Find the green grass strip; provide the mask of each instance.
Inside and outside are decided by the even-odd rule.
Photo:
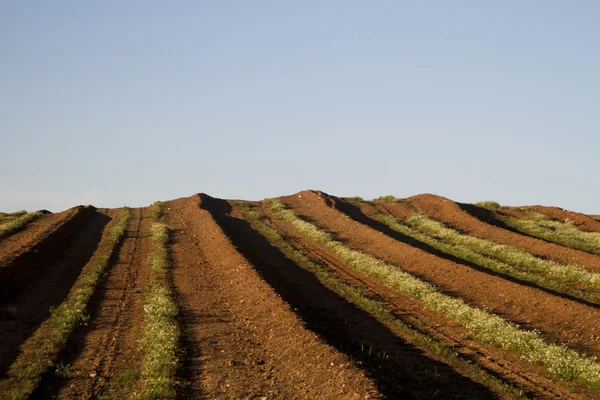
[[[6,398],[15,400],[28,398],[38,385],[43,374],[53,366],[59,352],[63,348],[74,329],[87,321],[86,307],[100,280],[116,245],[124,234],[130,214],[129,208],[124,207],[118,213],[107,232],[103,236],[97,251],[93,255],[89,262],[84,274],[79,277],[65,301],[52,311],[50,316],[35,332],[22,352],[11,366],[6,379],[0,382],[0,391]]]
[[[577,288],[569,285],[581,284],[590,289],[600,289],[600,274],[590,272],[578,266],[561,264],[536,257],[517,248],[462,234],[454,229],[447,228],[444,224],[417,213],[413,213],[409,219],[404,222],[392,216],[377,212],[372,217],[393,230],[430,246],[442,252],[476,264],[485,268],[531,282],[543,287],[559,292],[564,293],[593,302],[600,302],[600,295],[596,293],[582,292]]]
[[[540,213],[534,212],[530,212],[526,214],[532,219],[524,219],[500,216],[500,219],[509,226],[527,235],[558,244],[575,249],[585,251],[593,254],[600,255],[600,232],[589,232],[581,230],[573,224],[555,221]]]
[[[406,203],[406,199],[402,198],[395,197],[394,195],[383,195],[373,199],[373,201],[378,201],[393,202],[402,204]]]
[[[24,210],[21,211],[14,212],[12,213],[8,213],[0,212],[0,224],[4,224],[5,223],[16,219],[28,213]]]
[[[44,214],[40,212],[34,212],[21,215],[17,218],[11,219],[5,222],[0,225],[0,238],[7,236],[21,229],[31,222],[44,216]]]
[[[491,209],[497,209],[501,208],[501,206],[498,202],[491,200],[487,201],[482,201],[474,203],[475,206]]]
[[[333,238],[329,233],[298,217],[280,201],[276,200],[271,203],[272,210],[279,217],[293,225],[302,234],[324,245],[353,267],[377,279],[387,286],[418,300],[428,307],[447,316],[472,331],[476,339],[519,354],[527,361],[544,367],[555,377],[566,380],[576,380],[600,386],[600,365],[593,359],[587,358],[563,345],[556,345],[545,342],[536,331],[524,331],[517,325],[484,310],[470,306],[461,299],[452,297],[440,292],[432,285],[422,281],[397,267],[356,250],[351,249]]]
[[[176,399],[177,391],[176,375],[179,365],[179,347],[180,329],[177,321],[178,307],[174,299],[167,280],[167,273],[169,266],[168,251],[167,247],[169,240],[169,229],[166,225],[157,222],[153,224],[150,230],[150,235],[154,245],[154,250],[149,259],[149,266],[152,272],[152,282],[147,289],[143,307],[145,315],[145,322],[140,341],[140,346],[144,356],[142,361],[141,374],[144,387],[139,397],[143,399]]]
[[[389,202],[404,203],[405,201],[406,200],[402,199],[396,197],[392,195],[383,195],[376,198],[372,200],[376,201],[377,200]]]
[[[524,398],[523,392],[505,382],[489,374],[477,365],[463,359],[459,354],[430,336],[410,327],[395,317],[387,307],[381,302],[373,300],[364,295],[362,291],[346,283],[327,269],[315,263],[309,258],[290,244],[287,240],[283,238],[277,230],[264,223],[261,215],[252,209],[248,203],[238,201],[238,206],[242,207],[244,217],[251,225],[253,229],[267,239],[281,251],[285,256],[299,266],[313,274],[323,286],[334,292],[374,317],[380,322],[403,333],[405,338],[411,341],[411,343],[436,355],[447,364],[469,374],[472,378],[505,397],[514,398]]]
[[[161,201],[155,201],[150,208],[150,218],[157,222],[159,221],[164,211],[165,203]]]

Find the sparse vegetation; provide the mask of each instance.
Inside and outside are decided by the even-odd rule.
[[[327,247],[351,266],[376,279],[391,288],[419,300],[428,307],[449,317],[461,325],[471,330],[476,339],[519,354],[527,361],[544,367],[555,377],[566,380],[578,380],[594,385],[600,385],[600,365],[594,359],[586,358],[574,350],[562,345],[551,344],[544,341],[536,331],[524,331],[517,325],[487,311],[470,306],[461,299],[452,297],[440,292],[432,285],[422,281],[395,266],[348,247],[333,238],[329,233],[298,217],[279,200],[271,202],[271,208],[276,215],[292,224],[300,232]]]
[[[167,276],[169,261],[167,245],[169,240],[169,229],[166,225],[159,223],[154,223],[150,230],[150,235],[154,245],[154,250],[149,259],[148,263],[152,273],[152,282],[147,289],[144,303],[145,321],[140,342],[141,349],[144,354],[142,364],[141,376],[144,386],[140,399],[176,399],[176,374],[179,364],[179,347],[180,329],[177,322],[178,308],[168,283]]]
[[[532,219],[523,219],[508,217],[500,217],[502,221],[511,227],[531,236],[568,247],[588,252],[594,254],[600,255],[600,232],[588,232],[580,229],[572,223],[555,221],[540,213],[534,212],[530,212],[526,214]]]
[[[64,378],[68,378],[70,377],[72,372],[70,366],[62,363],[59,363],[55,365],[55,375]]]
[[[489,200],[487,201],[482,201],[474,203],[477,206],[484,208],[493,209],[497,209],[501,208],[501,206],[498,202]]]
[[[394,202],[401,203],[405,202],[405,200],[400,198],[398,198],[392,195],[383,195],[373,200],[378,200],[390,202]]]
[[[11,213],[1,212],[0,213],[0,219],[5,218],[14,218],[27,214],[27,211],[25,210],[19,210],[21,211],[16,211]]]
[[[127,369],[121,374],[120,378],[122,382],[127,383],[132,383],[137,381],[140,377],[139,373],[131,369]]]
[[[374,218],[397,232],[410,237],[443,252],[497,272],[504,273],[539,285],[560,292],[565,293],[594,302],[600,302],[600,296],[597,292],[600,288],[600,274],[590,272],[578,266],[561,264],[539,258],[512,246],[503,245],[463,234],[425,216],[414,212],[409,219],[403,222],[393,216],[380,213],[375,213]],[[588,291],[582,292],[577,284],[587,287]]]
[[[27,210],[20,210],[22,211],[18,211],[10,213],[0,212],[0,224],[13,220],[26,214],[27,214]]]
[[[10,399],[14,400],[28,398],[40,382],[41,377],[47,370],[53,366],[58,354],[75,328],[87,321],[88,317],[86,311],[88,303],[102,277],[111,255],[116,245],[124,234],[130,214],[129,208],[124,207],[117,215],[103,236],[100,245],[64,302],[51,312],[51,316],[35,332],[9,370],[6,378],[0,384],[0,391]]]
[[[249,204],[244,202],[238,202],[237,205],[243,209],[244,217],[256,231],[266,238],[291,260],[297,265],[315,275],[321,284],[371,315],[383,324],[394,330],[401,332],[403,337],[418,347],[425,349],[436,355],[446,363],[468,374],[475,380],[481,382],[495,391],[501,393],[506,397],[522,397],[521,392],[499,379],[489,374],[478,366],[460,357],[456,352],[430,336],[407,325],[395,317],[382,302],[369,298],[359,289],[346,283],[326,268],[316,263],[289,243],[276,229],[266,224],[263,220],[263,216],[253,210]]]
[[[150,218],[154,220],[155,221],[159,221],[160,217],[161,217],[164,210],[165,204],[164,202],[160,201],[155,201],[150,208]]]
[[[0,239],[13,233],[21,229],[31,222],[44,216],[44,214],[40,212],[36,212],[28,213],[18,212],[18,214],[9,214],[14,216],[14,218],[9,218],[4,221],[0,226]]]
[[[358,196],[354,196],[349,198],[351,200],[360,201],[364,201],[364,199],[362,197]]]

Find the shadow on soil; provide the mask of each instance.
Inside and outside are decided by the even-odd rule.
[[[98,212],[92,207],[85,207],[73,218],[32,249],[16,259],[2,272],[0,288],[2,311],[0,315],[0,338],[3,348],[0,352],[0,375],[4,375],[19,353],[19,348],[38,328],[50,315],[50,308],[62,303],[70,291],[77,278],[93,254],[101,238],[101,233],[111,218]]]
[[[194,339],[194,336],[191,327],[195,325],[199,325],[209,320],[213,319],[217,320],[221,317],[215,314],[211,315],[197,315],[191,308],[187,307],[185,302],[181,301],[176,291],[173,291],[177,303],[179,308],[178,322],[181,330],[180,343],[182,353],[181,362],[177,372],[177,377],[182,384],[178,389],[177,399],[182,399],[203,398],[203,393],[193,387],[188,383],[202,375],[202,370],[199,368],[195,368],[193,359],[200,359],[202,355],[201,348]]]
[[[195,338],[192,327],[221,320],[222,316],[217,313],[212,314],[198,314],[189,306],[187,301],[183,301],[175,286],[173,272],[170,268],[167,278],[175,301],[178,306],[178,314],[177,318],[180,329],[180,337],[179,341],[181,354],[179,367],[177,373],[177,379],[181,383],[177,389],[177,399],[195,399],[208,397],[202,391],[190,384],[194,380],[203,374],[202,368],[193,361],[202,358],[201,346]],[[180,241],[180,232],[181,231],[173,229],[170,235],[170,245]],[[170,265],[174,265],[172,257],[174,256],[169,250],[169,257],[171,261]],[[184,236],[182,230],[181,236]]]
[[[418,241],[393,230],[386,225],[365,215],[361,209],[354,205],[341,199],[336,199],[334,203],[334,207],[355,220],[399,241],[420,249],[436,256],[468,267],[488,275],[496,276],[508,281],[536,289],[560,298],[576,302],[592,308],[600,309],[600,305],[571,295],[555,291],[541,286],[534,283],[516,278],[510,275],[494,271],[476,264],[442,252],[424,243]],[[456,297],[459,294],[441,290],[445,293]],[[413,274],[423,280],[429,281],[423,277]],[[523,326],[528,325],[522,321]],[[435,281],[430,283],[435,285]]]
[[[381,393],[390,398],[496,398],[495,394],[483,386],[462,376],[448,366],[429,357],[420,350],[405,342],[373,317],[321,285],[314,275],[295,264],[261,235],[254,231],[248,222],[230,215],[232,208],[227,201],[204,196],[201,207],[209,211],[238,250],[253,265],[263,278],[291,307],[305,323],[307,327],[316,333],[328,343],[359,362],[366,373],[374,378]]]
[[[488,209],[471,204],[465,203],[457,203],[460,208],[467,213],[473,217],[481,221],[490,225],[510,231],[515,233],[522,234],[521,232],[509,226],[499,219],[496,216],[494,212]]]
[[[514,218],[515,216],[504,210],[500,209],[495,212],[472,204],[468,204],[458,203],[461,208],[467,213],[483,222],[512,232],[519,235],[535,239],[553,245],[568,247],[560,244],[554,241],[537,236],[521,231],[510,226],[497,217],[498,214],[505,217]],[[574,248],[572,249],[594,255],[598,255],[597,253],[581,249]],[[546,257],[538,255],[541,258],[546,259]],[[515,217],[519,219],[523,217]]]
[[[87,335],[98,327],[96,321],[102,304],[102,300],[106,295],[107,285],[108,281],[107,277],[118,262],[120,251],[125,242],[125,238],[132,237],[127,230],[123,237],[115,246],[110,257],[102,278],[91,297],[88,303],[88,322],[75,328],[60,352],[54,364],[58,366],[70,366],[80,355],[85,348]],[[40,382],[30,397],[31,400],[56,399],[61,389],[70,379],[68,375],[64,376],[57,372],[55,368],[50,368],[42,377]],[[97,398],[94,395],[90,398]]]
[[[98,214],[94,207],[81,207],[78,213],[34,247],[19,256],[10,263],[0,269],[0,306],[14,303],[23,293],[26,288],[36,281],[44,278],[44,274],[63,258],[65,252],[77,239],[81,230],[95,218]],[[103,226],[111,219],[104,215],[106,219]]]

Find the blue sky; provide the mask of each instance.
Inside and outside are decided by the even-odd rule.
[[[554,205],[589,213],[600,213],[599,157],[600,143],[600,2],[589,1],[256,1],[97,1],[5,1],[0,3],[0,211],[46,208],[55,211],[88,202],[100,207],[139,206],[201,192],[224,198],[260,199],[315,188],[335,195],[373,197],[389,193],[401,197],[428,192],[467,202],[492,199],[504,204],[535,204]]]

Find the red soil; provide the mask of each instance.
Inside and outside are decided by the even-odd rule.
[[[205,194],[167,202],[162,220],[172,229],[169,249],[172,266],[168,278],[180,309],[181,343],[181,366],[178,377],[179,398],[244,399],[338,399],[391,398],[480,399],[497,397],[483,378],[464,366],[418,344],[411,335],[388,322],[382,322],[322,285],[313,274],[284,255],[281,249],[253,229],[238,202],[215,199]],[[331,233],[344,244],[389,262],[477,307],[489,307],[492,311],[527,328],[537,328],[548,341],[566,344],[590,355],[600,355],[600,310],[596,307],[456,260],[393,231],[371,218],[375,209],[403,218],[417,210],[465,233],[517,247],[544,258],[581,265],[600,272],[600,257],[525,236],[504,227],[494,212],[430,195],[414,196],[404,203],[348,201],[308,190],[282,199],[299,215]],[[153,248],[147,233],[151,222],[146,208],[134,209],[124,237],[113,253],[104,276],[88,306],[89,321],[74,331],[53,366],[47,371],[32,398],[130,398],[141,390],[139,339],[144,322],[142,299],[150,281],[147,259]],[[0,242],[0,372],[5,372],[22,350],[32,345],[31,335],[77,284],[75,280],[91,267],[90,257],[104,246],[100,240],[117,210],[98,210],[92,207],[77,207],[61,213],[48,215]],[[535,398],[600,398],[598,392],[572,382],[554,382],[543,369],[528,364],[517,355],[477,342],[465,328],[350,267],[325,247],[299,234],[286,222],[274,218],[265,202],[252,203],[265,217],[263,221],[279,231],[297,250],[385,307],[400,321],[452,348],[460,356]],[[551,207],[527,207],[562,221],[568,218],[584,230],[597,231],[600,223],[587,216]],[[522,211],[501,211],[522,217]]]
[[[450,319],[438,313],[423,307],[422,303],[409,296],[400,294],[388,288],[377,280],[351,267],[324,246],[302,235],[287,222],[272,217],[268,206],[263,205],[262,210],[269,218],[269,222],[297,249],[311,258],[313,262],[324,266],[345,282],[359,289],[371,299],[384,303],[392,312],[396,318],[445,344],[466,359],[474,361],[495,376],[501,376],[529,396],[537,398],[552,398],[574,396],[549,379],[540,377],[544,372],[520,359],[518,355],[469,339],[470,332]],[[434,376],[427,377],[438,356],[434,354],[428,354],[429,359],[411,357],[403,353],[410,349],[410,345],[396,341],[387,344],[384,338],[376,336],[375,329],[370,327],[366,338],[355,332],[349,332],[346,337],[364,341],[374,348],[389,354],[396,354],[398,364],[385,370],[397,373],[400,381],[416,375],[426,377],[427,389],[438,391],[436,396],[453,397],[467,392],[466,388],[458,383],[465,380],[440,373],[445,368],[436,365]],[[364,320],[348,326],[355,329],[366,325]],[[395,329],[394,334],[402,338],[407,335]],[[418,387],[418,383],[410,382],[407,387]],[[411,374],[410,370],[419,370],[418,374]],[[440,383],[441,387],[436,387],[432,382]],[[479,397],[487,397],[481,393]]]
[[[1,269],[0,273],[4,273],[0,286],[1,298],[5,300],[0,317],[0,354],[0,373],[4,373],[10,364],[18,354],[19,345],[29,337],[49,315],[49,310],[63,301],[83,268],[93,253],[100,239],[102,230],[110,219],[107,215],[90,208],[85,209],[73,209],[74,213],[64,213],[62,224],[55,230],[44,235],[44,239],[29,251],[23,253]],[[64,220],[66,215],[70,215],[70,219]],[[51,223],[46,227],[55,225]]]
[[[537,289],[506,280],[489,272],[478,270],[466,265],[444,259],[386,235],[382,232],[362,224],[342,213],[335,208],[341,200],[319,193],[307,191],[283,198],[286,204],[302,217],[315,222],[320,227],[332,233],[335,238],[350,247],[364,252],[395,265],[419,278],[435,285],[445,293],[463,298],[468,304],[486,308],[526,328],[537,329],[550,341],[566,343],[579,350],[594,355],[600,355],[600,343],[595,339],[600,337],[600,310],[568,299],[558,297]]]
[[[26,287],[31,280],[43,274],[45,270],[51,263],[44,264],[46,257],[57,258],[85,223],[89,222],[95,212],[93,207],[83,208],[77,207],[58,214],[49,215],[31,223],[26,229],[0,240],[0,306],[10,303],[13,297],[20,294]]]
[[[315,334],[306,329],[287,304],[261,278],[250,263],[237,251],[206,208],[212,208],[211,198],[205,195],[169,202],[165,221],[174,229],[172,246],[174,284],[180,300],[187,355],[183,376],[189,381],[184,398],[356,398],[379,397],[374,385],[348,358],[320,340]]]
[[[1,239],[0,240],[0,268],[8,264],[19,255],[31,250],[37,244],[38,244],[59,228],[59,227],[72,218],[80,211],[79,206],[59,213],[53,214],[46,214],[44,217],[31,222],[23,229]]]
[[[132,209],[126,232],[120,244],[114,251],[107,269],[107,276],[91,299],[89,322],[74,333],[71,338],[66,350],[61,356],[61,363],[71,366],[68,378],[57,376],[48,376],[35,395],[42,397],[55,397],[63,399],[107,397],[113,398],[126,397],[135,389],[135,381],[126,378],[128,372],[134,374],[141,369],[138,338],[143,324],[142,295],[149,278],[149,269],[147,262],[152,246],[147,234],[152,221],[144,217],[146,209]]]
[[[555,220],[562,222],[570,222],[582,229],[591,232],[600,232],[600,222],[592,217],[584,214],[562,209],[563,208],[553,207],[541,206],[533,206],[523,207],[525,210],[539,212]]]
[[[493,224],[501,224],[501,222],[495,219],[493,212],[472,205],[464,204],[460,205],[452,201],[439,196],[431,195],[419,195],[407,199],[409,206],[426,215],[466,234],[519,248],[536,256],[561,263],[578,265],[586,268],[591,271],[600,272],[600,256],[591,254],[534,238],[501,227]],[[406,208],[399,204],[386,203],[386,207],[395,214],[401,208],[400,214],[406,214]]]

